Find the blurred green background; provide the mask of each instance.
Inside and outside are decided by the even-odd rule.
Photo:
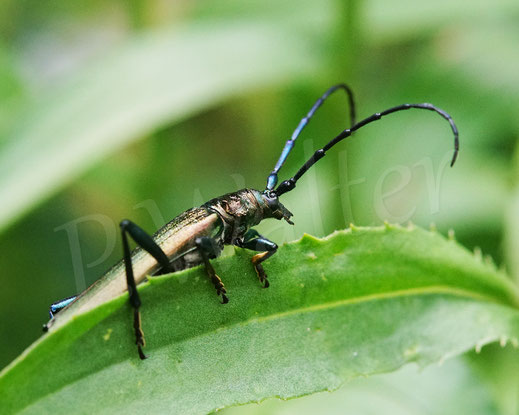
[[[6,365],[38,337],[50,303],[73,294],[96,279],[122,255],[115,224],[128,217],[151,231],[189,207],[245,186],[261,189],[286,140],[316,99],[333,83],[348,82],[356,92],[359,118],[404,102],[431,102],[451,113],[460,128],[461,154],[454,170],[445,166],[452,152],[452,137],[447,123],[427,110],[401,113],[369,126],[329,153],[282,201],[294,214],[295,227],[276,222],[262,224],[258,230],[279,243],[300,237],[304,232],[322,236],[353,223],[360,225],[413,221],[425,227],[434,222],[442,234],[453,228],[459,241],[470,249],[479,249],[515,274],[519,266],[515,253],[519,242],[514,154],[519,128],[519,2],[510,0],[417,2],[409,0],[240,1],[92,0],[88,2],[2,0],[0,7],[0,261],[2,280],[0,303],[0,368]],[[282,180],[295,172],[311,153],[347,126],[347,99],[338,93],[330,99],[308,126],[281,173]],[[72,246],[63,226],[76,230],[80,248]]]

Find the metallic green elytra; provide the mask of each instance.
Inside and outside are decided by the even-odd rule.
[[[284,220],[292,225],[292,214],[279,200],[280,196],[294,189],[298,180],[335,145],[369,123],[379,120],[386,115],[413,108],[433,111],[448,121],[454,136],[454,152],[450,166],[455,162],[459,149],[458,130],[453,120],[447,113],[431,104],[403,104],[372,115],[356,123],[355,118],[355,105],[351,89],[346,84],[338,84],[328,89],[315,103],[307,114],[300,122],[285,146],[274,168],[268,177],[265,191],[244,189],[215,198],[199,207],[192,208],[179,215],[151,236],[130,220],[123,220],[120,225],[123,244],[123,259],[81,294],[53,304],[50,310],[51,319],[44,327],[44,331],[55,330],[77,315],[85,312],[128,291],[129,299],[133,312],[135,341],[140,359],[146,359],[143,350],[145,343],[140,314],[141,301],[136,286],[149,277],[181,270],[203,264],[207,274],[223,304],[229,302],[224,285],[209,261],[221,255],[224,245],[233,245],[259,252],[250,259],[260,281],[265,288],[270,285],[262,263],[276,252],[277,245],[260,234],[252,228],[265,219]],[[276,188],[279,172],[295,144],[298,137],[316,111],[331,94],[341,89],[347,93],[350,106],[350,127],[344,130],[311,156],[292,178],[284,181]],[[132,252],[129,248],[128,234],[138,245]]]

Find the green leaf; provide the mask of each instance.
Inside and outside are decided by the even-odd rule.
[[[199,414],[236,404],[258,401],[270,397],[288,398],[337,388],[352,378],[394,370],[412,361],[423,366],[496,341],[516,343],[519,336],[519,295],[515,286],[491,264],[483,262],[452,240],[417,228],[402,228],[388,225],[380,228],[355,228],[335,233],[322,240],[307,236],[296,242],[282,246],[264,267],[270,276],[271,288],[261,289],[249,260],[249,252],[238,250],[238,254],[215,261],[215,268],[227,286],[230,304],[220,305],[202,267],[152,279],[141,288],[143,326],[147,338],[149,359],[140,362],[133,342],[131,312],[125,295],[74,319],[61,328],[44,336],[1,373],[0,380],[0,399],[4,413],[105,413],[122,412]]]
[[[483,21],[490,21],[501,18],[515,10],[516,4],[513,0],[499,0],[491,4],[480,0],[473,2],[471,8],[467,8],[463,3],[454,3],[448,0],[440,0],[433,3],[424,4],[420,7],[413,7],[413,0],[399,0],[389,3],[382,0],[368,0],[365,7],[365,14],[373,30],[369,30],[368,37],[384,42],[399,40],[403,38],[415,37],[424,32],[437,32],[438,26],[455,25],[459,26],[467,22],[479,24]]]
[[[312,29],[300,30],[297,12],[295,21],[282,26],[255,21],[208,21],[147,32],[136,35],[124,45],[50,90],[41,92],[33,105],[24,107],[7,137],[1,137],[0,168],[0,231],[57,190],[70,182],[95,162],[135,140],[167,124],[202,110],[226,98],[263,87],[304,78],[325,64],[319,45],[319,37],[312,37]],[[317,13],[317,22],[321,22],[329,16]]]
[[[492,394],[492,399],[498,409],[498,413],[504,415],[514,415],[518,413],[519,403],[519,361],[516,348],[510,347],[501,347],[497,343],[485,347],[479,354],[471,352],[467,354],[467,360],[470,364],[476,376],[480,378],[484,381],[487,391]]]
[[[504,248],[506,256],[507,264],[509,271],[515,280],[519,282],[519,260],[517,253],[519,250],[519,218],[516,216],[519,208],[519,153],[517,150],[514,158],[513,181],[513,185],[511,189],[509,188],[507,193],[505,215],[505,239]]]
[[[355,379],[336,392],[315,394],[298,399],[285,401],[270,399],[260,404],[251,404],[222,410],[222,415],[285,415],[289,414],[310,415],[324,412],[328,415],[354,414],[359,415],[377,414],[392,415],[432,414],[451,415],[467,414],[476,415],[495,415],[514,412],[500,412],[496,407],[488,390],[478,374],[461,358],[449,360],[446,364],[439,366],[429,366],[425,370],[409,365],[395,372],[363,378]]]

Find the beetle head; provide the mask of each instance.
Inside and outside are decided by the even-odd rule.
[[[280,220],[284,219],[290,224],[294,224],[290,219],[293,215],[279,200],[279,198],[274,191],[265,190],[265,191],[261,193],[261,197],[264,203],[262,204],[265,206],[264,213],[266,217],[271,217]]]

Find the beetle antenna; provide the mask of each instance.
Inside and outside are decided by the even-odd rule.
[[[285,162],[294,145],[297,138],[313,116],[316,111],[332,93],[342,88],[346,93],[348,97],[350,112],[349,110],[350,125],[354,125],[356,120],[355,113],[355,103],[353,93],[351,89],[348,85],[341,83],[331,87],[317,100],[304,118],[300,122],[292,134],[291,138],[287,141],[281,154],[274,168],[268,177],[266,190],[272,191],[277,184],[278,180],[278,172]]]
[[[352,127],[343,131],[323,147],[314,153],[292,178],[281,183],[274,192],[278,196],[290,191],[295,187],[296,183],[306,171],[325,155],[332,147],[344,139],[352,135],[352,133],[369,124],[380,119],[384,116],[397,112],[414,108],[434,111],[449,122],[454,136],[454,153],[450,165],[452,167],[456,161],[459,150],[459,136],[457,127],[450,115],[442,110],[429,103],[422,103],[420,104],[404,104],[390,108],[382,112],[374,114],[353,125]]]

